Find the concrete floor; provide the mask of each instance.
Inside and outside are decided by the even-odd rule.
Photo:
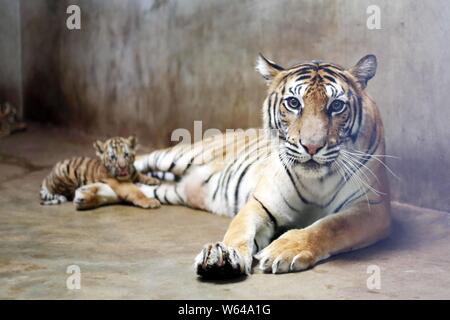
[[[432,211],[394,203],[395,228],[391,238],[367,249],[334,257],[305,272],[280,275],[264,274],[257,272],[248,278],[221,282],[206,282],[197,278],[192,267],[194,257],[205,243],[221,239],[230,219],[184,208],[166,206],[158,210],[147,210],[121,205],[100,208],[92,211],[76,212],[71,203],[52,207],[39,206],[38,195],[40,182],[57,160],[74,155],[92,155],[91,139],[78,137],[60,130],[32,126],[28,131],[0,140],[0,299],[254,299],[423,299],[427,298],[450,299],[450,252],[449,213]],[[69,290],[66,286],[68,265],[78,265],[81,270],[81,290]],[[367,267],[375,264],[381,268],[381,289],[368,290],[366,283],[368,276]]]

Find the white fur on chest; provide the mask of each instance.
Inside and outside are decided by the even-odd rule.
[[[322,179],[314,178],[305,178],[295,173],[295,170],[291,169],[291,178],[279,161],[273,158],[265,173],[265,177],[261,181],[255,191],[255,195],[259,200],[263,202],[275,217],[281,226],[286,226],[303,227],[308,225],[327,215],[332,214],[338,203],[342,202],[345,198],[352,194],[356,189],[346,181],[337,173],[326,177]]]

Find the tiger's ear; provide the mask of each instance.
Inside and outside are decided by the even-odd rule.
[[[274,77],[280,73],[278,72],[284,71],[284,68],[271,61],[267,59],[260,53],[257,59],[256,64],[256,69],[263,77],[267,82],[269,84]]]
[[[93,143],[94,148],[96,151],[96,155],[100,157],[103,155],[104,151],[104,143],[102,141],[98,140]]]
[[[377,60],[375,55],[369,54],[360,59],[356,65],[349,70],[351,74],[355,77],[363,90],[367,85],[368,81],[375,76],[377,67]]]
[[[129,136],[127,139],[129,146],[133,149],[137,149],[137,146],[138,142],[136,136],[132,135],[133,136]]]

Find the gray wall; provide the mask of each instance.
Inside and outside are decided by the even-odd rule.
[[[14,105],[18,110],[20,116],[22,112],[22,95],[21,88],[22,84],[21,77],[21,49],[20,26],[20,2],[12,0],[0,0],[1,15],[0,22],[0,103],[8,101]]]
[[[350,66],[367,53],[375,53],[379,61],[379,71],[367,88],[380,106],[386,129],[387,153],[401,157],[389,163],[401,180],[392,179],[394,199],[421,206],[450,211],[450,179],[449,118],[450,84],[449,61],[450,1],[364,1],[214,0],[102,1],[98,0],[66,1],[35,0],[21,2],[24,93],[27,114],[30,119],[49,121],[94,134],[109,135],[137,132],[146,143],[159,147],[168,144],[170,133],[176,128],[192,128],[194,120],[203,120],[204,129],[213,127],[221,129],[260,125],[260,106],[265,94],[265,86],[254,70],[255,57],[260,51],[285,66],[307,59],[323,59]],[[82,31],[70,31],[65,28],[67,3],[78,3],[82,10]],[[374,3],[381,7],[381,30],[368,30],[366,26],[366,7]]]

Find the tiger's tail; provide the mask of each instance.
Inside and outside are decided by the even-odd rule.
[[[136,169],[140,172],[146,173],[151,176],[165,181],[175,181],[186,173],[189,168],[200,159],[201,160],[201,154],[204,149],[200,144],[196,145],[180,145],[180,144],[170,148],[154,151],[147,155],[139,156],[136,159],[134,164]]]
[[[170,181],[177,180],[177,178],[184,176],[187,171],[194,165],[203,165],[222,158],[227,147],[232,144],[235,138],[233,134],[224,135],[220,134],[197,142],[193,144],[185,144],[181,143],[172,147],[154,151],[146,155],[138,156],[134,164],[138,171],[145,173],[151,172],[151,175],[162,180]]]
[[[166,171],[151,171],[147,173],[147,175],[158,179],[164,181],[176,181],[177,179],[177,177],[172,172]]]
[[[140,156],[137,157],[134,164],[137,170],[140,172],[146,173],[156,178],[169,181],[174,180],[176,176],[181,174],[183,170],[188,164],[184,156],[186,150],[180,146],[175,146],[175,147],[154,151],[149,154]]]

